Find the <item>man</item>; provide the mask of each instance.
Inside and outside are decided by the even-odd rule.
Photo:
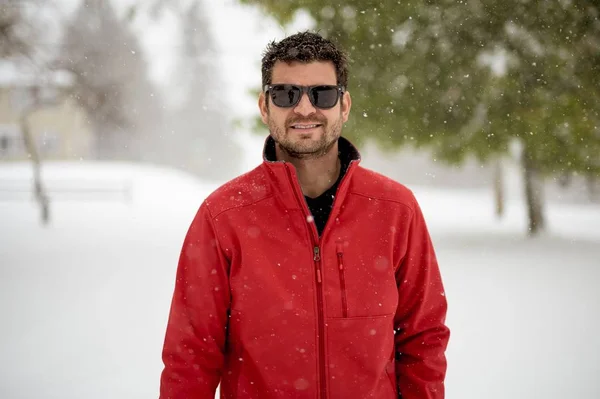
[[[259,98],[260,115],[271,132],[264,146],[264,163],[216,190],[202,203],[183,244],[163,353],[164,368],[160,391],[162,399],[212,399],[220,382],[221,398],[392,399],[443,399],[449,329],[444,325],[447,306],[442,281],[423,216],[412,193],[400,184],[359,166],[360,156],[354,146],[341,136],[342,126],[349,116],[352,100],[347,88],[347,58],[333,43],[314,33],[303,32],[269,45],[262,61],[263,90]]]

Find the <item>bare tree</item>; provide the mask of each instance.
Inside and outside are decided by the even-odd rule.
[[[83,0],[65,31],[62,51],[57,60],[56,65],[73,73],[75,77],[75,86],[74,97],[87,113],[94,133],[96,157],[102,159],[142,160],[145,154],[143,141],[159,129],[161,109],[158,97],[154,92],[147,76],[147,66],[137,39],[124,22],[118,18],[109,1],[101,0]]]
[[[44,24],[36,17],[35,10],[39,10],[40,0],[30,0],[26,2],[12,1],[5,0],[0,7],[0,60],[17,64],[25,64],[36,69],[41,75],[47,72],[44,58],[40,57],[39,43]],[[29,103],[19,111],[19,125],[25,147],[33,168],[33,188],[34,196],[40,207],[42,224],[47,225],[50,220],[50,212],[49,199],[42,180],[41,167],[41,160],[29,127],[29,117],[37,110],[46,106],[49,100],[41,97],[39,86],[34,85],[30,88],[29,97]]]
[[[33,166],[33,173],[34,195],[40,206],[42,224],[47,225],[50,221],[49,198],[42,182],[41,169],[41,159],[29,126],[29,117],[36,111],[50,104],[51,100],[43,99],[40,94],[41,88],[38,86],[33,86],[30,90],[30,97],[32,101],[28,107],[24,108],[20,114],[19,123],[26,149]]]
[[[0,59],[6,59],[20,57],[30,57],[34,52],[35,46],[35,42],[38,38],[39,31],[36,24],[28,18],[27,7],[37,6],[40,0],[31,0],[27,2],[3,0],[0,6]]]

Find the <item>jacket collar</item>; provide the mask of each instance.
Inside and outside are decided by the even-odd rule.
[[[269,135],[265,141],[263,149],[263,167],[267,172],[270,181],[276,194],[281,198],[287,209],[302,209],[302,202],[304,199],[298,180],[295,167],[289,162],[276,160],[275,149],[275,140]],[[349,165],[343,178],[339,186],[332,214],[343,200],[348,189],[351,178],[361,159],[360,153],[352,143],[344,137],[338,138],[338,149],[340,158],[347,160]]]

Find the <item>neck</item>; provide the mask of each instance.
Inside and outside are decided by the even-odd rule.
[[[341,163],[338,156],[338,145],[337,141],[328,152],[315,158],[296,158],[291,156],[280,148],[278,144],[276,146],[276,155],[278,160],[283,160],[294,165],[303,194],[311,198],[316,198],[332,187],[338,178],[341,171]]]

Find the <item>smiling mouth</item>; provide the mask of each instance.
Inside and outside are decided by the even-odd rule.
[[[322,124],[294,124],[290,126],[290,127],[294,129],[303,130],[313,129],[322,126]]]

